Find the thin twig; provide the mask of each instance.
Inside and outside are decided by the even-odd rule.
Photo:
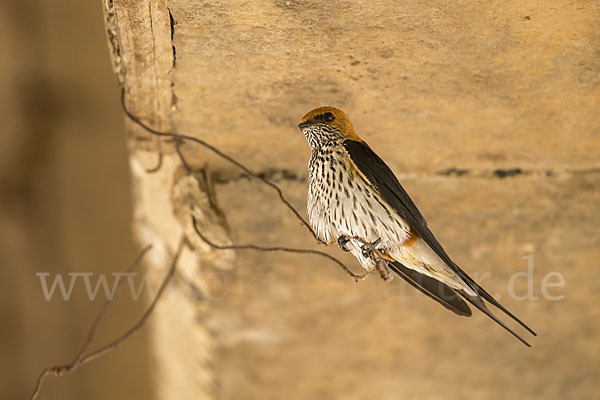
[[[121,95],[121,103],[124,111],[128,118],[151,134],[162,137],[166,137],[191,141],[199,144],[203,146],[240,169],[249,176],[259,180],[276,191],[280,199],[286,206],[306,228],[319,243],[324,243],[318,237],[310,225],[300,214],[285,197],[281,189],[275,184],[266,178],[255,173],[238,161],[206,142],[198,138],[173,132],[165,132],[157,130],[145,124],[141,119],[130,112],[127,108],[125,100],[125,88],[122,88]]]
[[[167,137],[173,139],[175,143],[175,149],[183,165],[188,172],[192,169],[182,153],[180,146],[183,141],[188,140],[199,144],[207,148],[222,158],[236,166],[248,175],[257,179],[268,186],[274,189],[278,194],[281,200],[286,206],[307,229],[319,243],[328,244],[320,240],[312,228],[296,209],[285,197],[281,189],[275,184],[264,177],[253,172],[247,167],[238,161],[206,142],[198,138],[173,132],[166,132],[157,130],[147,125],[138,117],[130,112],[127,108],[125,98],[125,89],[122,87],[121,96],[121,101],[122,107],[126,115],[135,123],[151,134],[161,137]],[[199,236],[208,244],[217,249],[251,249],[265,251],[281,251],[293,253],[315,254],[329,259],[337,264],[356,281],[364,279],[368,274],[363,274],[359,275],[354,273],[344,264],[336,258],[326,253],[317,250],[299,249],[283,247],[269,247],[254,245],[253,244],[229,246],[219,246],[206,239],[199,231],[196,225],[195,219],[193,216],[194,228]]]
[[[92,324],[85,342],[75,358],[70,364],[45,368],[39,377],[34,390],[31,396],[31,400],[35,400],[38,396],[44,381],[48,376],[63,376],[73,372],[85,364],[94,360],[111,351],[116,349],[124,342],[141,329],[151,314],[176,270],[177,263],[186,240],[183,236],[180,240],[170,268],[151,304],[137,323],[122,335],[113,341],[84,356],[85,352],[94,339],[97,328],[107,309],[112,302],[108,300],[103,305]],[[191,136],[170,132],[159,131],[147,125],[127,109],[125,101],[125,89],[123,88],[121,94],[121,104],[126,115],[135,123],[153,135],[173,139],[175,149],[183,166],[187,171],[191,171],[191,167],[184,157],[180,147],[185,140],[192,141],[203,146],[237,167],[249,176],[255,178],[276,191],[280,199],[319,243],[326,243],[320,240],[312,228],[286,198],[278,186],[264,177],[253,172],[243,164],[200,139]],[[277,251],[293,253],[314,254],[324,257],[336,263],[349,275],[357,281],[364,279],[369,273],[359,275],[354,273],[335,257],[321,251],[309,249],[299,249],[283,247],[269,247],[250,244],[224,246],[213,243],[203,236],[197,226],[195,218],[192,216],[194,228],[199,237],[212,247],[218,249],[249,249],[263,251]],[[127,272],[133,270],[152,246],[148,246],[143,249]],[[156,172],[162,167],[163,155],[160,151],[157,166],[146,171],[150,173]],[[118,283],[117,291],[121,285],[122,281]]]
[[[146,169],[146,172],[151,174],[156,172],[161,169],[163,162],[163,155],[162,151],[159,151],[159,157],[156,166],[148,169]]]
[[[122,335],[113,341],[84,356],[81,356],[71,363],[66,365],[49,367],[44,370],[38,379],[33,393],[30,400],[35,400],[39,394],[42,384],[46,377],[51,376],[62,376],[73,372],[85,364],[94,360],[100,357],[106,353],[116,349],[124,342],[141,329],[153,311],[156,305],[160,299],[168,283],[174,274],[185,240],[182,237],[180,240],[170,268],[167,275],[163,280],[156,295],[151,304],[137,323]]]
[[[182,152],[181,148],[181,144],[182,142],[181,138],[177,138],[174,145],[181,162],[187,172],[191,172],[191,170],[192,170],[190,165],[185,158]]]
[[[112,299],[107,299],[98,313],[90,329],[86,340],[74,359],[73,362],[74,364],[85,352],[93,340],[95,336],[97,328],[104,314],[108,308],[108,306],[112,303]],[[141,262],[145,255],[152,247],[151,243],[144,248],[143,248],[136,258],[132,265],[126,270],[126,274],[128,274],[134,270]],[[117,287],[115,291],[115,295],[117,293],[125,280],[121,280],[117,283]]]
[[[357,282],[364,279],[368,276],[368,273],[362,274],[356,274],[353,272],[344,264],[336,258],[324,252],[310,249],[301,249],[276,246],[274,247],[260,246],[252,244],[238,245],[219,245],[212,242],[201,233],[197,225],[196,219],[192,215],[192,221],[194,229],[198,236],[211,247],[222,250],[231,249],[237,249],[242,250],[246,249],[270,252],[275,252],[279,251],[283,252],[307,254],[314,254],[329,259],[337,264],[349,275]]]

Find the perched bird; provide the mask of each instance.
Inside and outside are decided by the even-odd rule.
[[[367,271],[378,270],[384,279],[391,278],[390,269],[423,293],[458,315],[471,316],[471,311],[465,300],[488,316],[526,345],[530,345],[501,321],[488,309],[485,302],[490,303],[509,316],[532,334],[537,334],[506,309],[452,261],[428,227],[426,221],[388,166],[356,133],[352,124],[344,112],[334,107],[321,107],[308,112],[298,125],[307,140],[312,152],[309,163],[308,215],[310,223],[319,239],[328,244],[338,244],[344,251],[350,251]]]

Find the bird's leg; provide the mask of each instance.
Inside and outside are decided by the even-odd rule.
[[[338,244],[342,250],[348,251],[346,245],[351,240],[355,240],[363,244],[361,246],[362,256],[372,260],[381,278],[385,281],[391,280],[393,276],[388,266],[388,261],[377,247],[377,246],[381,241],[381,237],[371,243],[357,236],[351,236],[343,235],[338,238]]]
[[[381,238],[378,238],[377,240],[371,243],[366,243],[363,245],[361,247],[363,257],[368,258],[373,258],[374,256],[374,251],[372,250],[376,249],[376,246],[381,242]]]
[[[346,246],[350,239],[347,235],[342,235],[338,237],[337,241],[339,248],[345,252],[349,252],[351,250]]]
[[[393,277],[389,268],[388,267],[388,262],[383,256],[376,246],[381,242],[381,238],[378,238],[377,240],[371,243],[367,243],[361,247],[362,251],[364,257],[372,259],[379,274],[383,281],[390,281]]]

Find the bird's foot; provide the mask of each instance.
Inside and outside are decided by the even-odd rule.
[[[350,241],[349,237],[345,235],[342,235],[338,237],[337,241],[339,248],[345,252],[349,252],[351,250],[346,246],[349,241]]]
[[[361,248],[363,257],[369,258],[374,262],[375,268],[378,272],[382,280],[386,281],[390,281],[393,277],[392,273],[388,266],[388,261],[384,258],[379,249],[377,249],[377,245],[381,242],[381,238],[379,238],[373,242],[369,243],[365,243]]]
[[[373,242],[366,245],[361,246],[362,253],[363,257],[368,258],[374,258],[375,255],[373,250],[377,248],[375,247],[381,242],[381,238],[379,238]]]

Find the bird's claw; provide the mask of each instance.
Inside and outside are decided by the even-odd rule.
[[[361,246],[362,255],[364,258],[368,258],[368,259],[372,258],[373,254],[373,252],[371,248],[363,246]]]
[[[348,236],[342,235],[338,237],[338,239],[337,240],[339,248],[345,252],[349,252],[350,250],[346,245],[350,240]]]
[[[378,238],[378,239],[369,244],[369,246],[365,245],[361,246],[362,253],[363,257],[368,258],[372,258],[373,256],[373,249],[381,242],[381,238]]]
[[[388,262],[381,254],[378,250],[376,246],[381,242],[381,238],[379,238],[371,243],[366,244],[361,247],[363,257],[372,259],[375,264],[375,268],[378,272],[382,280],[386,281],[390,281],[393,277],[392,273],[388,266]]]

